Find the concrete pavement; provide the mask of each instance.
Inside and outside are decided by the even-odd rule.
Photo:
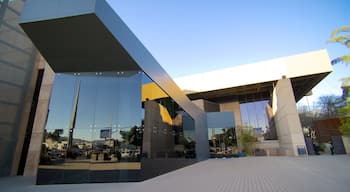
[[[79,191],[88,192],[106,192],[110,191],[117,192],[181,192],[193,191],[208,192],[227,192],[231,191],[240,192],[291,192],[295,191],[302,192],[346,192],[350,191],[350,156],[320,156],[298,157],[250,157],[230,159],[212,159],[198,163],[193,165],[143,182],[135,183],[113,183],[91,184],[59,185],[49,185],[39,186],[33,185],[34,178],[19,177],[5,178],[0,178],[0,191],[9,191],[18,192],[22,191],[45,192]]]

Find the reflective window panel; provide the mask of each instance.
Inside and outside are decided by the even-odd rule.
[[[90,73],[56,74],[55,81],[52,93],[47,122],[45,135],[43,141],[38,176],[38,184],[61,183],[113,182],[122,181],[135,181],[139,180],[139,174],[141,167],[142,124],[141,81],[142,74],[137,71],[118,71],[114,72],[96,72]]]
[[[272,109],[270,103],[270,101],[266,100],[262,101],[261,101],[245,103],[241,104],[240,107],[242,121],[242,125],[243,131],[249,129],[253,130],[255,134],[255,135],[259,141],[268,140],[272,140],[277,139],[277,137],[273,118],[272,113]]]
[[[165,93],[151,80],[140,71],[115,71],[111,72],[74,73],[56,74],[49,110],[45,134],[43,139],[40,162],[37,180],[37,184],[68,183],[115,182],[140,181],[151,178],[178,168],[194,163],[196,155],[195,146],[194,120],[171,98]]]

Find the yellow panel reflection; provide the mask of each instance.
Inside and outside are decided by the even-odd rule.
[[[165,98],[170,97],[161,89],[160,89],[158,85],[154,83],[149,83],[147,84],[143,84],[142,87],[142,102],[146,101],[147,99],[149,100],[153,100],[163,98]]]

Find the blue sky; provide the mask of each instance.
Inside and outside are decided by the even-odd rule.
[[[314,50],[327,49],[331,59],[350,51],[338,44],[327,44],[326,42],[330,37],[332,30],[345,25],[350,25],[349,0],[220,0],[138,0],[128,0],[107,0],[119,15],[171,76],[178,77],[260,61]],[[334,66],[334,72],[315,88],[313,97],[309,98],[310,103],[315,101],[318,96],[325,94],[341,94],[341,78],[350,75],[350,66],[346,67],[342,64]]]

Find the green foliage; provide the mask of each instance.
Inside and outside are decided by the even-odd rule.
[[[219,134],[216,134],[215,137],[224,142],[226,146],[232,146],[236,144],[236,140],[235,129],[233,128],[225,128],[227,129],[222,129],[223,133]]]
[[[138,127],[136,126],[132,127],[129,131],[120,131],[120,134],[122,138],[127,144],[138,145],[142,142],[141,141],[142,133],[140,132]]]
[[[349,85],[350,77],[348,77],[343,80],[343,85],[342,87],[344,92],[343,93],[343,99],[345,99],[346,105],[338,110],[338,113],[341,120],[341,125],[339,128],[343,135],[345,135],[350,136],[350,106],[349,89]],[[331,39],[327,42],[332,42],[339,43],[347,47],[348,48],[350,48],[350,25],[348,25],[334,30],[331,35]],[[332,59],[332,64],[342,63],[349,64],[350,62],[350,54],[348,54],[339,57],[333,60]]]
[[[346,106],[343,107],[339,109],[339,113],[341,121],[341,126],[339,128],[343,135],[350,136],[350,102],[348,99]]]
[[[236,137],[236,133],[234,128],[233,127],[229,127],[227,128],[223,128],[221,133],[213,134],[211,138],[209,139],[209,143],[210,147],[214,148],[219,147],[222,149],[224,148],[224,150],[225,154],[229,147],[236,147],[237,142]],[[216,148],[215,151],[216,153]],[[233,149],[232,152],[233,154]],[[211,130],[213,130],[212,128]]]
[[[343,86],[342,84],[343,92],[343,96],[346,102],[346,105],[338,110],[339,116],[341,120],[341,125],[339,128],[343,135],[350,136],[350,94],[349,96],[350,88],[350,78],[348,77],[343,80]]]
[[[350,48],[350,34],[343,34],[345,33],[349,33],[350,31],[350,25],[348,26],[344,26],[334,30],[331,35],[331,39],[326,42],[333,43],[339,43],[347,47],[348,48]],[[349,64],[350,62],[350,54],[348,54],[339,57],[333,60],[332,59],[332,64],[342,63]]]
[[[256,139],[255,134],[253,130],[251,129],[247,129],[249,130],[242,131],[240,135],[240,141],[243,147],[243,149],[246,153],[248,155],[253,155],[254,151],[256,141],[257,143],[257,137]]]
[[[348,26],[344,26],[334,30],[331,35],[331,39],[327,42],[337,42],[343,44],[349,48],[350,48],[350,42],[349,40],[350,36],[349,34],[343,35],[339,35],[340,33],[349,32],[350,32],[350,25]]]
[[[49,132],[47,135],[47,137],[52,139],[54,141],[60,141],[60,135],[61,131],[57,129],[52,132]]]
[[[350,136],[350,118],[341,118],[341,120],[342,124],[339,128],[342,134],[346,136]]]

